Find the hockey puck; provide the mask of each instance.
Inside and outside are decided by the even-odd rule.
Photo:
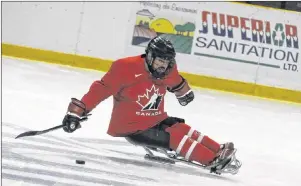
[[[85,164],[85,161],[83,160],[76,160],[76,164]]]

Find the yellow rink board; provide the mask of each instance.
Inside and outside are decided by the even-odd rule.
[[[189,83],[193,86],[212,89],[219,90],[236,93],[273,99],[297,103],[301,103],[301,91],[297,91],[286,89],[266,86],[262,85],[258,85],[237,81],[200,75],[192,74],[184,72],[180,72],[183,77],[187,79]],[[82,68],[97,70],[105,72],[109,69],[112,63],[112,60],[102,59],[93,57],[70,54],[53,51],[39,49],[28,47],[2,43],[2,55],[31,60],[57,64],[66,65]]]

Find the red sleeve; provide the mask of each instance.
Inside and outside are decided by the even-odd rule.
[[[108,98],[109,96],[114,95],[119,91],[122,86],[123,83],[122,78],[122,70],[123,72],[120,61],[116,61],[112,63],[112,65],[107,73],[99,80],[94,81],[90,87],[89,91],[82,97],[81,101],[85,103],[87,111],[91,111],[93,109],[102,101]]]
[[[176,63],[173,68],[167,77],[165,81],[165,83],[168,88],[172,88],[177,86],[178,85],[182,82],[182,78],[179,73],[177,67]]]

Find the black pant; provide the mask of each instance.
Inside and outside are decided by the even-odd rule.
[[[170,139],[170,135],[169,133],[165,131],[165,129],[175,124],[180,122],[184,123],[185,121],[184,119],[180,118],[172,117],[168,117],[157,125],[151,128],[144,131],[140,131],[130,135],[126,137],[127,140],[135,144],[145,146],[159,148],[170,149],[169,145]]]

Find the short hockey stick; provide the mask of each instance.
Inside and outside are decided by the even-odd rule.
[[[32,136],[39,135],[55,130],[63,127],[65,125],[61,124],[63,125],[59,125],[45,130],[39,131],[29,131],[19,134],[15,139],[23,137]],[[85,117],[81,119],[80,118],[80,122],[82,122],[88,119],[89,118]],[[88,114],[87,116],[89,116]]]

